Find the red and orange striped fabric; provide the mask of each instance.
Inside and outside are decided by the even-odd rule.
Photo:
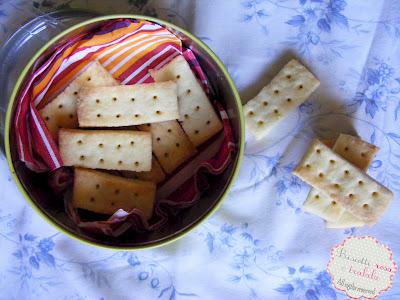
[[[38,111],[55,97],[59,93],[79,74],[89,65],[92,60],[97,60],[122,84],[144,83],[153,81],[147,70],[160,68],[182,52],[182,44],[180,39],[160,25],[146,21],[139,21],[128,19],[121,19],[108,22],[87,33],[80,34],[56,46],[52,53],[46,53],[47,59],[42,58],[42,63],[36,66],[27,80],[22,91],[19,96],[17,109],[14,121],[18,151],[21,160],[25,162],[28,167],[35,171],[55,170],[61,166],[62,162],[55,143],[51,137]]]

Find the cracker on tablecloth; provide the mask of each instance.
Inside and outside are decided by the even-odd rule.
[[[393,198],[393,193],[359,169],[334,152],[321,142],[316,139],[309,148],[300,163],[295,169],[293,173],[334,200],[341,204],[352,214],[367,224],[374,224],[383,213]]]
[[[338,222],[337,226],[343,226],[351,224],[358,226],[362,221],[353,216],[349,212],[345,212],[345,208],[339,203],[323,193],[320,192],[316,189],[312,188],[303,206],[304,211],[314,214],[330,222],[331,226],[335,226],[333,223]],[[341,134],[336,140],[320,140],[326,145],[332,145],[333,151],[340,155],[346,160],[360,168],[361,170],[366,171],[379,148],[364,141],[357,137],[345,134]],[[345,217],[342,215],[346,213]]]
[[[283,119],[293,110],[306,100],[319,85],[318,79],[300,63],[294,59],[287,63],[284,67],[272,80],[269,84],[262,89],[258,94],[243,107],[245,118],[246,126],[256,139],[260,139],[266,136],[275,125]]]

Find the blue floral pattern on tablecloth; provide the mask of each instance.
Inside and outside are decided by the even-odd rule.
[[[89,0],[17,0],[0,2],[0,36],[3,40],[23,23],[37,14],[63,8],[91,8],[102,13],[141,13],[162,18],[191,30],[210,46],[224,62],[241,92],[244,102],[250,99],[290,57],[297,56],[319,77],[322,83],[318,91],[285,120],[267,140],[258,143],[248,137],[242,169],[233,190],[217,213],[181,240],[158,249],[134,252],[105,250],[87,246],[65,236],[46,223],[29,207],[12,182],[4,156],[0,153],[0,191],[2,202],[0,209],[0,299],[280,299],[334,300],[346,298],[344,294],[335,290],[326,270],[330,249],[348,236],[370,234],[392,248],[395,261],[400,253],[400,245],[397,234],[400,229],[398,220],[400,183],[400,3],[396,0],[241,0],[223,1],[123,0],[119,1]],[[356,134],[381,147],[368,172],[395,192],[397,197],[381,222],[373,228],[326,230],[322,220],[304,212],[301,206],[310,188],[290,173],[311,139],[316,136],[327,138],[334,137],[340,132]],[[379,299],[400,299],[400,283],[397,275],[392,289]]]

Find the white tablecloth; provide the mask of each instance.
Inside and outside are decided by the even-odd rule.
[[[349,235],[372,235],[393,249],[395,261],[400,256],[400,198],[400,1],[310,0],[150,1],[146,0],[96,1],[17,0],[0,2],[0,36],[3,40],[23,22],[38,12],[53,10],[61,6],[86,7],[102,12],[137,12],[159,16],[186,28],[204,40],[224,62],[235,81],[245,102],[255,95],[292,56],[299,57],[323,82],[317,92],[294,113],[290,115],[268,139],[259,143],[248,140],[242,168],[233,190],[217,213],[188,235],[176,242],[158,249],[132,252],[105,250],[85,245],[58,232],[38,216],[26,202],[12,182],[4,156],[0,153],[0,299],[295,299],[346,299],[344,295],[332,288],[326,268],[331,248]],[[382,220],[372,228],[340,230],[326,230],[321,219],[303,212],[302,204],[310,188],[291,175],[290,171],[313,136],[332,137],[341,132],[356,133],[382,148],[368,172],[397,193],[394,201]],[[397,275],[392,289],[379,299],[400,299],[400,281]]]

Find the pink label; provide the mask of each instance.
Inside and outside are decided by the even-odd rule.
[[[392,257],[392,251],[373,237],[369,236],[361,237],[349,237],[340,244],[334,247],[331,252],[330,260],[327,267],[328,272],[331,276],[334,287],[339,290],[345,292],[347,296],[353,299],[374,299],[385,291],[391,288],[394,276],[397,271],[397,267]]]

